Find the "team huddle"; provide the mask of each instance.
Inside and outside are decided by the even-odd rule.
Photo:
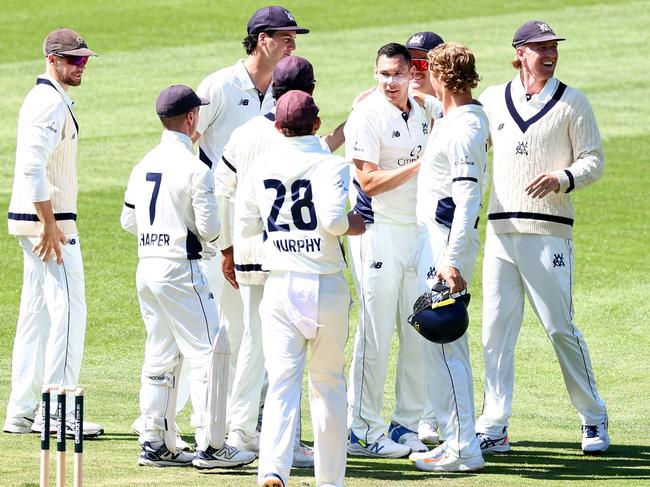
[[[477,101],[471,94],[480,81],[471,49],[431,32],[414,33],[404,44],[388,43],[378,49],[373,72],[378,85],[356,97],[350,116],[330,133],[319,137],[320,122],[312,63],[293,54],[297,35],[310,33],[283,7],[263,7],[251,16],[243,44],[248,57],[207,77],[195,91],[185,85],[172,85],[157,96],[156,111],[163,127],[161,141],[131,170],[120,225],[138,238],[137,294],[147,335],[140,393],[140,417],[133,422],[141,448],[138,464],[145,466],[193,466],[199,469],[236,468],[258,460],[258,484],[265,487],[286,487],[292,468],[313,468],[318,486],[344,486],[347,456],[410,459],[418,470],[463,472],[484,469],[484,455],[511,451],[508,433],[514,386],[514,354],[526,296],[553,344],[571,400],[581,418],[583,453],[596,455],[609,447],[607,410],[598,392],[587,345],[573,322],[573,212],[570,193],[600,178],[604,165],[599,130],[585,95],[554,78],[560,37],[543,21],[526,21],[513,37],[515,77],[507,83],[487,88]],[[91,51],[76,32],[60,28],[45,39],[46,70],[27,97],[20,112],[14,189],[8,215],[10,233],[16,235],[24,253],[24,282],[13,356],[12,386],[4,432],[40,431],[38,401],[43,384],[77,384],[86,325],[83,274],[76,224],[76,149],[78,128],[66,89],[79,84]],[[417,320],[416,301],[433,314],[457,307],[467,316],[473,272],[480,248],[479,215],[488,181],[488,148],[493,152],[483,267],[482,343],[485,368],[483,411],[476,419],[466,323],[453,338],[434,339]],[[349,264],[359,302],[358,324],[347,386],[344,371],[351,296],[343,272]],[[394,404],[388,424],[382,414],[393,330],[399,335]],[[305,367],[307,371],[314,447],[301,442],[301,394]],[[191,399],[195,449],[180,438],[175,417]],[[103,434],[102,425],[86,422],[83,429],[87,438]],[[344,158],[333,154],[344,145]]]

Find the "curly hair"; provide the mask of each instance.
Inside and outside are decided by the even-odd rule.
[[[447,42],[440,45],[428,52],[429,68],[437,80],[447,89],[453,93],[458,94],[467,92],[476,87],[481,78],[476,71],[475,66],[475,58],[471,50],[461,44],[453,42]]]

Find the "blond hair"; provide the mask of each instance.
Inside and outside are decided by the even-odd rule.
[[[428,52],[429,68],[438,81],[448,90],[455,94],[461,94],[469,91],[477,86],[480,78],[475,68],[475,58],[471,50],[459,43],[453,42],[445,42]]]

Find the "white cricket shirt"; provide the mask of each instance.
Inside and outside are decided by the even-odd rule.
[[[380,169],[396,169],[415,162],[424,154],[430,128],[430,121],[420,105],[409,97],[411,109],[409,114],[404,113],[386,99],[383,94],[376,90],[355,106],[345,125],[345,152],[347,160],[357,159],[377,164]],[[358,191],[355,211],[363,216],[367,223],[415,223],[416,189],[416,178],[412,178],[401,186],[372,197],[367,196],[354,180],[355,187]]]
[[[320,139],[316,136],[284,137],[270,149],[260,154],[251,165],[242,198],[236,200],[236,213],[241,220],[241,236],[248,237],[265,232],[263,269],[268,270],[278,270],[320,274],[336,273],[346,267],[341,244],[338,237],[346,232],[349,227],[346,208],[349,179],[348,163],[344,159],[334,155],[322,147]]]
[[[153,257],[176,259],[200,259],[204,243],[218,238],[219,225],[212,173],[208,167],[194,156],[191,150],[192,143],[189,137],[179,132],[164,130],[159,145],[153,149],[133,168],[127,186],[121,220],[122,227],[138,236],[138,254],[140,258]]]
[[[453,109],[435,123],[431,136],[431,142],[427,147],[423,158],[417,180],[417,219],[419,225],[442,224],[450,229],[445,261],[437,265],[450,265],[460,269],[460,263],[471,233],[475,229],[481,206],[481,199],[486,178],[487,160],[487,147],[489,135],[489,121],[482,107],[477,104],[467,104]]]

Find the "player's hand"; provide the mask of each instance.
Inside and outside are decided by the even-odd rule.
[[[236,278],[235,270],[234,257],[233,246],[229,247],[221,251],[222,255],[222,271],[226,280],[231,284],[233,288],[238,289],[239,287]]]
[[[34,245],[33,250],[45,263],[52,257],[54,253],[57,264],[61,264],[63,261],[61,249],[61,245],[65,245],[67,243],[67,239],[63,232],[58,227],[55,223],[48,223],[43,225],[43,231],[41,232],[39,241]]]
[[[361,216],[361,215],[357,214],[352,211],[350,211],[347,216],[348,216],[349,227],[345,235],[362,235],[365,231],[365,222]]]
[[[560,188],[560,182],[558,177],[549,173],[545,173],[539,175],[525,187],[526,194],[533,198],[542,198],[551,192],[558,192]]]
[[[436,280],[445,280],[450,288],[450,293],[452,294],[460,292],[467,288],[467,283],[456,268],[451,266],[442,266],[438,271],[436,275]]]

